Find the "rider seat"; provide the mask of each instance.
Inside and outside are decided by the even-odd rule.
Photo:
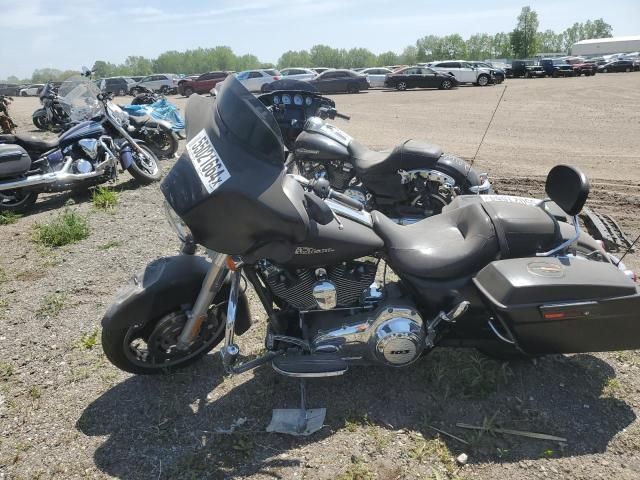
[[[355,141],[351,141],[349,145],[349,152],[351,156],[351,161],[360,176],[394,173],[401,169],[406,171],[416,169],[428,169],[434,166],[443,153],[442,149],[436,145],[423,143],[409,140],[397,146],[390,152],[380,152],[368,149],[367,147]]]
[[[148,115],[137,116],[135,115],[130,115],[129,118],[129,122],[132,126],[141,127],[143,126],[153,118]]]
[[[477,271],[496,258],[500,250],[496,231],[489,216],[480,204],[472,204],[440,215],[433,216],[412,225],[404,226],[399,225],[377,211],[372,212],[375,232],[383,239],[388,250],[390,264],[400,271],[423,278],[441,279],[446,278],[457,278],[470,275]]]
[[[8,134],[6,135],[0,135],[0,143],[13,144],[19,145],[28,151],[42,153],[57,147],[59,143],[58,139],[47,140],[32,135],[22,134],[18,134],[12,135]]]

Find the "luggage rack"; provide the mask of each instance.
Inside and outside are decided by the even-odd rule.
[[[604,214],[593,211],[588,208],[584,208],[580,214],[590,234],[599,240],[603,241],[605,249],[610,252],[628,251],[633,252],[635,251],[630,240],[626,236],[616,221],[608,214]]]

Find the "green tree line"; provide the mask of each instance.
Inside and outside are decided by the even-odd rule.
[[[539,23],[537,13],[527,6],[522,8],[513,31],[493,34],[477,33],[465,39],[457,33],[445,36],[427,35],[422,37],[399,53],[388,51],[377,55],[365,48],[338,49],[325,45],[315,45],[310,50],[287,51],[282,54],[277,63],[278,68],[293,67],[318,67],[351,68],[405,64],[455,58],[471,60],[482,60],[492,58],[526,58],[539,53],[570,53],[570,48],[575,42],[589,38],[612,37],[612,27],[601,18],[580,23],[575,23],[559,34],[551,30],[538,31]],[[274,67],[274,65],[261,62],[254,54],[236,55],[229,46],[218,46],[211,48],[200,48],[183,51],[166,51],[153,60],[142,56],[129,56],[122,64],[115,64],[101,60],[96,61],[93,66],[96,77],[148,75],[154,73],[174,73],[193,74],[216,70],[227,70],[240,71],[249,69]],[[48,68],[35,70],[29,82],[42,83],[48,80],[61,80],[70,76],[75,72]],[[23,83],[13,75],[6,80],[11,83]]]

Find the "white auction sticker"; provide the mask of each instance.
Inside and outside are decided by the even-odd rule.
[[[230,174],[209,138],[204,129],[187,143],[186,147],[191,161],[208,193],[212,193],[230,178]]]

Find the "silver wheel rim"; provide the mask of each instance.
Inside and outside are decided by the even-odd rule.
[[[156,161],[150,155],[150,154],[143,149],[144,155],[140,152],[136,152],[135,156],[137,165],[148,173],[148,174],[153,175],[157,174],[159,168]]]
[[[486,86],[486,85],[488,82],[487,78],[485,76],[481,76],[478,81],[479,85],[482,86]]]
[[[450,81],[446,80],[442,83],[443,89],[449,89],[451,84]]]
[[[398,85],[398,89],[401,90],[405,90],[406,88],[406,83],[404,82],[400,82]]]

